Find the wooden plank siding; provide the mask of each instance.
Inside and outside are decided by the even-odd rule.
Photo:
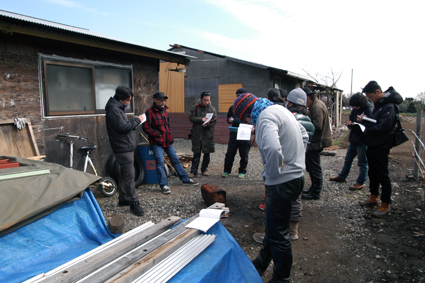
[[[233,105],[234,101],[236,98],[236,92],[238,89],[243,87],[243,84],[220,84],[218,87],[219,106],[217,110],[217,111],[223,113],[227,113],[230,106]]]
[[[189,120],[189,113],[169,113],[170,121],[170,125],[174,138],[188,138],[189,131],[192,125]],[[214,139],[215,143],[227,144],[229,136],[229,131],[228,127],[231,125],[226,122],[227,109],[225,113],[217,113],[217,123],[215,127],[215,137]]]
[[[185,111],[185,86],[184,79],[185,73],[181,72],[169,71],[169,69],[174,69],[178,68],[181,69],[185,67],[180,65],[180,66],[176,63],[164,62],[160,62],[159,81],[159,91],[165,93],[166,96],[168,96],[167,106],[169,106],[168,113],[176,112],[180,112],[180,113]]]

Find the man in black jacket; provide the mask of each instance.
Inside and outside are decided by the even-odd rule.
[[[365,143],[367,147],[367,156],[369,168],[368,174],[370,182],[370,196],[368,200],[358,202],[363,206],[374,206],[378,204],[379,192],[379,187],[382,186],[381,204],[377,211],[372,213],[373,216],[382,217],[388,214],[390,210],[392,185],[389,175],[388,164],[388,157],[390,150],[394,145],[394,130],[396,122],[396,118],[398,113],[398,105],[402,103],[403,99],[391,86],[387,91],[382,92],[381,88],[376,81],[371,81],[363,88],[363,92],[374,104],[374,109],[371,117],[367,117],[363,115],[359,115],[357,120],[365,125]],[[373,120],[367,120],[363,118],[372,118]]]
[[[239,172],[238,177],[244,179],[248,162],[249,153],[251,146],[251,140],[237,140],[237,131],[230,131],[227,151],[225,157],[224,167],[224,171],[222,175],[223,178],[227,178],[230,174],[232,169],[235,156],[239,149],[240,162],[238,172]],[[227,122],[233,126],[231,127],[238,128],[241,121],[234,117],[233,110],[233,104],[229,108],[227,115]],[[236,97],[242,94],[248,91],[244,88],[239,88],[236,92]]]
[[[367,165],[366,148],[364,138],[364,129],[361,128],[361,124],[357,122],[357,115],[364,115],[368,117],[372,117],[372,105],[367,101],[367,97],[360,93],[356,93],[350,97],[349,105],[353,107],[349,118],[346,122],[346,126],[350,129],[349,140],[350,143],[346,153],[344,165],[338,176],[332,177],[329,179],[332,181],[341,182],[345,182],[349,174],[355,157],[357,156],[358,161],[359,173],[356,183],[348,188],[351,190],[359,190],[364,188],[364,184],[367,179],[367,171],[368,167]]]
[[[118,206],[130,206],[130,210],[137,216],[143,216],[144,212],[140,206],[138,198],[135,194],[134,174],[134,151],[137,147],[135,138],[134,131],[139,124],[143,122],[143,115],[137,116],[131,120],[128,119],[125,109],[130,103],[134,95],[130,89],[124,86],[117,86],[115,96],[111,97],[107,103],[105,108],[106,112],[106,124],[110,145],[121,168],[121,172],[118,184],[119,200]]]

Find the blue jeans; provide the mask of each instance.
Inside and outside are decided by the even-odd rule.
[[[160,146],[156,145],[151,145],[151,147],[155,156],[156,166],[156,171],[160,187],[168,186],[168,182],[167,177],[165,173],[164,166],[164,158],[163,151],[166,152],[174,169],[175,169],[178,176],[181,181],[188,181],[189,179],[188,175],[184,169],[174,149],[173,145],[164,148]]]
[[[346,179],[349,174],[354,159],[357,155],[358,160],[359,174],[357,180],[357,184],[363,185],[366,182],[367,178],[368,165],[367,161],[366,152],[367,147],[363,145],[357,145],[350,143],[348,147],[343,168],[341,172],[339,173],[338,177],[342,179]]]

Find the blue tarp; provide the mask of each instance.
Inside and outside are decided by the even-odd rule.
[[[116,235],[109,232],[102,213],[91,191],[88,188],[81,199],[65,204],[53,212],[10,233],[0,237],[0,282],[21,282],[39,274],[49,271],[113,239]]]
[[[262,283],[263,281],[248,257],[232,236],[224,227],[219,221],[205,233],[217,235],[215,241],[171,279],[167,283],[175,283],[181,282],[190,283],[201,282],[203,283],[232,282],[244,283],[242,282]]]
[[[102,213],[93,195],[90,190],[86,190],[82,199],[64,205],[50,214],[12,232],[0,237],[0,282],[21,282],[39,274],[47,272],[113,239],[116,235],[110,233],[107,227]],[[184,282],[263,282],[261,278],[245,253],[219,221],[207,233],[217,235],[216,240],[204,251],[169,281],[173,283]]]

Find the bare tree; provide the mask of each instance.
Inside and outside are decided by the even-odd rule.
[[[312,81],[316,82],[316,83],[324,85],[328,87],[335,88],[337,83],[341,77],[342,75],[342,71],[337,72],[330,68],[330,70],[327,74],[322,74],[318,73],[312,74],[308,71],[304,69],[302,69],[308,77],[312,79]]]

